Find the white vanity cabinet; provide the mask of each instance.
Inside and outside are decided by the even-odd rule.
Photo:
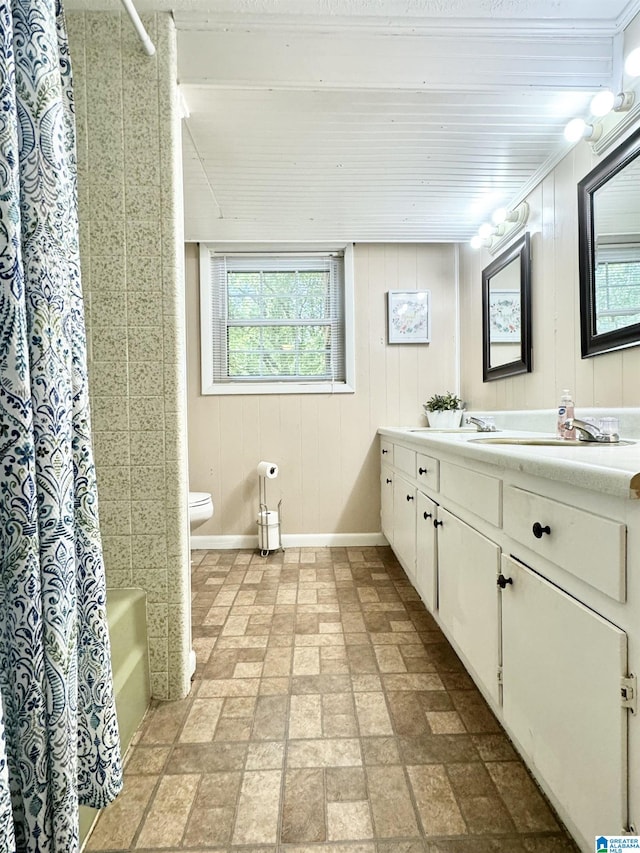
[[[404,477],[396,472],[394,476],[393,487],[393,546],[395,554],[412,582],[415,583],[416,567],[416,510],[417,488]]]
[[[622,488],[617,496],[602,495],[592,487],[592,478],[582,490],[562,465],[556,478],[547,480],[535,470],[521,470],[521,460],[502,466],[500,456],[461,454],[453,440],[385,439],[388,444],[383,479],[383,531],[428,609],[438,622],[582,850],[592,851],[594,835],[618,835],[640,822],[640,717],[634,715],[638,691],[632,672],[640,669],[640,602],[632,598],[632,571],[640,572],[640,502]],[[388,478],[392,480],[393,510],[389,510]]]
[[[394,474],[391,468],[387,465],[383,463],[381,466],[381,529],[389,544],[393,546],[394,537],[393,502],[393,486]]]
[[[498,546],[441,506],[438,511],[438,590],[439,618],[456,648],[462,655],[476,680],[480,680],[495,702],[499,701],[498,677],[499,655],[499,624],[497,579],[500,563],[500,550]]]
[[[627,673],[627,636],[625,632],[514,559],[505,557],[503,561],[503,577],[508,580],[501,594],[502,632],[503,716],[505,726],[529,760],[532,770],[567,813],[584,838],[591,840],[604,832],[615,834],[627,823],[627,741],[628,711],[622,707],[620,699],[622,680]]]
[[[422,600],[431,613],[438,609],[437,592],[437,540],[435,523],[438,519],[438,504],[418,489],[416,508],[416,571],[415,586]]]

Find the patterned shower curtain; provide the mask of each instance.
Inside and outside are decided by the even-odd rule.
[[[62,9],[54,0],[0,0],[0,853],[74,853],[78,848],[78,803],[102,808],[119,793],[122,778],[105,609],[105,581],[98,522],[95,474],[90,435],[83,312],[79,262],[75,143],[71,74]]]

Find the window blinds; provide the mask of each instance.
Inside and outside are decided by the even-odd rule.
[[[212,293],[210,299],[213,373],[215,383],[298,382],[345,382],[344,258],[342,253],[327,253],[277,253],[211,254],[210,279]]]

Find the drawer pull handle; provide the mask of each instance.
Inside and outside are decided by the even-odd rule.
[[[389,478],[386,478],[386,482],[387,484],[391,484],[392,482],[393,481]]]
[[[432,517],[432,513],[427,513],[426,510],[423,514],[424,519],[427,520],[427,519]]]
[[[426,474],[428,469],[420,467],[418,470],[419,475]]]
[[[406,499],[408,502],[414,500],[414,496],[412,495],[408,495],[407,494]]]
[[[549,524],[543,527],[539,522],[535,522],[532,527],[532,531],[535,537],[538,539],[542,538],[543,534],[550,534],[551,530]]]
[[[435,519],[433,522],[434,528],[436,528],[443,525],[443,521]]]
[[[500,588],[504,590],[508,584],[513,584],[512,578],[507,578],[503,576],[505,575],[500,574],[497,579],[497,584]]]
[[[389,451],[386,449],[382,449],[382,453],[383,455],[388,453]]]

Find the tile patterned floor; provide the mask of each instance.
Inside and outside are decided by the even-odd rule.
[[[193,635],[199,663],[190,697],[177,703],[154,703],[127,759],[125,791],[101,816],[87,846],[87,851],[218,851],[222,853],[559,853],[576,851],[457,658],[388,549],[292,549],[263,558],[250,551],[193,552]]]

